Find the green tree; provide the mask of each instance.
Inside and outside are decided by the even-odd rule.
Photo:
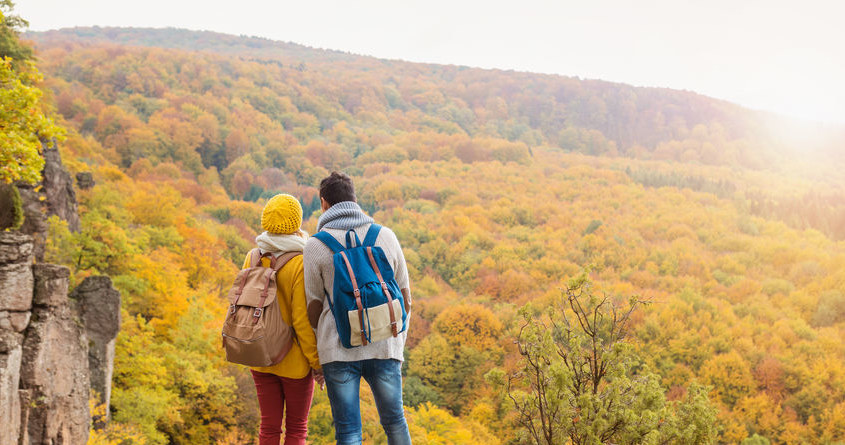
[[[42,93],[35,85],[41,80],[41,75],[30,60],[32,55],[31,49],[21,43],[18,38],[19,31],[29,25],[26,21],[12,14],[13,3],[9,0],[0,0],[0,181],[8,183],[20,180],[29,183],[34,183],[40,180],[40,174],[44,161],[40,154],[41,142],[57,135],[59,131],[45,115],[41,107],[40,101]]]
[[[11,59],[3,58],[0,62],[0,180],[8,183],[19,180],[33,184],[39,180],[44,161],[40,154],[42,140],[47,140],[60,134],[60,130],[45,115],[40,105],[41,91],[32,85],[39,81],[41,77],[33,63],[28,61],[23,63],[17,71],[12,65]]]
[[[409,376],[419,378],[424,387],[433,389],[443,401],[444,405],[457,415],[474,398],[483,380],[483,370],[485,365],[490,359],[484,352],[470,346],[460,346],[449,343],[447,339],[438,333],[434,333],[423,339],[417,347],[412,350],[409,358],[412,368]],[[417,392],[417,388],[411,387]]]
[[[21,197],[18,188],[14,185],[5,183],[0,180],[0,209],[4,210],[0,216],[0,230],[10,229],[15,230],[21,227],[24,221],[24,215]]]
[[[11,14],[15,4],[10,0],[0,0],[0,59],[7,58],[17,61],[22,61],[32,59],[32,49],[19,41],[19,32],[28,27],[28,22],[17,15]]]
[[[742,441],[741,445],[769,445],[770,441],[764,437],[758,435],[757,433],[752,436],[747,438]]]
[[[845,294],[837,290],[830,290],[821,295],[817,309],[812,319],[813,326],[830,326],[845,320]]]
[[[615,304],[609,297],[594,295],[585,274],[568,283],[563,297],[542,312],[528,304],[519,311],[524,320],[515,340],[522,358],[515,372],[507,374],[498,369],[487,375],[501,390],[516,410],[517,419],[528,442],[539,445],[570,443],[575,445],[622,444],[711,444],[716,438],[716,411],[708,400],[705,388],[692,384],[683,402],[667,402],[658,377],[643,366],[626,339],[630,315],[643,303],[638,297],[631,297],[626,305]]]

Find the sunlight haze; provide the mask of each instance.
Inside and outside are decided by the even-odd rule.
[[[77,26],[172,27],[257,36],[390,59],[526,71],[608,80],[635,85],[684,89],[758,109],[823,122],[845,123],[845,58],[842,54],[845,30],[839,23],[845,9],[838,1],[710,1],[706,2],[644,1],[555,2],[534,0],[518,2],[390,1],[273,2],[253,0],[237,2],[152,0],[143,2],[28,0],[17,2],[16,11],[30,22],[30,30],[37,31]]]

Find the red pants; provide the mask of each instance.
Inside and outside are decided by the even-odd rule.
[[[286,431],[284,445],[302,445],[306,443],[308,417],[312,400],[314,384],[313,378],[310,374],[303,379],[294,379],[281,377],[273,374],[251,371],[256,388],[261,414],[261,420],[259,438],[259,445],[279,445],[282,431],[282,421],[284,413]]]

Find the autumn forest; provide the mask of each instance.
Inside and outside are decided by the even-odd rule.
[[[518,378],[530,351],[522,342],[546,338],[529,326],[556,326],[574,289],[584,289],[620,308],[632,305],[624,339],[610,357],[622,366],[605,387],[628,380],[644,395],[623,414],[654,426],[627,430],[611,442],[579,442],[580,407],[564,419],[572,424],[566,443],[836,444],[845,440],[845,129],[795,121],[685,91],[638,87],[580,78],[384,60],[257,38],[172,29],[78,28],[21,35],[33,48],[43,111],[54,121],[63,162],[72,174],[92,171],[95,187],[78,191],[82,230],[73,233],[64,221],[51,218],[46,260],[70,267],[72,283],[95,274],[109,274],[122,294],[122,329],[117,338],[111,407],[111,423],[91,431],[91,444],[252,444],[257,434],[258,408],[251,379],[244,368],[226,363],[218,341],[226,291],[259,230],[262,204],[279,192],[299,197],[305,213],[304,228],[313,234],[320,211],[317,183],[335,169],[354,178],[362,208],[396,232],[407,258],[416,305],[403,365],[406,410],[414,444],[533,444],[517,403],[530,386]],[[332,443],[334,434],[327,395],[317,389],[310,419],[309,443]],[[372,397],[364,391],[364,443],[385,443]]]

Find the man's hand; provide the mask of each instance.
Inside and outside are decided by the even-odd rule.
[[[325,379],[322,370],[312,369],[312,375],[314,379],[319,385],[321,390],[324,389]]]

